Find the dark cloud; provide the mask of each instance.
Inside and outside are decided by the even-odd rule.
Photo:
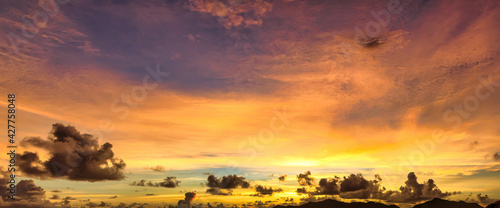
[[[51,199],[60,199],[60,196],[56,194],[53,194],[52,197],[48,198]]]
[[[143,179],[139,181],[135,181],[130,184],[132,186],[146,186],[147,182],[147,181]]]
[[[480,203],[485,204],[489,204],[499,200],[500,199],[494,199],[489,197],[487,194],[483,195],[480,193],[478,194],[477,195],[477,199],[478,199]]]
[[[495,161],[499,161],[500,163],[500,153],[498,152],[493,155],[493,158]]]
[[[438,188],[433,179],[428,180],[423,183],[419,183],[417,180],[417,176],[412,172],[408,174],[408,180],[405,182],[405,186],[400,187],[400,194],[396,194],[402,198],[399,198],[403,201],[416,201],[435,198],[439,198],[448,197],[454,193],[443,192]]]
[[[309,171],[304,172],[306,173],[299,173],[301,174],[297,175],[297,178],[299,185],[304,186],[313,186],[314,184],[314,178],[311,177],[311,172]]]
[[[16,196],[23,200],[23,199],[29,201],[41,201],[45,196],[45,191],[40,187],[35,185],[34,181],[32,180],[21,180],[16,186]]]
[[[296,193],[299,195],[305,194],[309,194],[309,193],[306,188],[302,187],[303,188],[297,188]]]
[[[266,187],[261,185],[257,185],[255,188],[255,189],[257,193],[253,196],[261,196],[268,195],[272,196],[275,193],[283,192],[282,188],[274,189],[271,187]]]
[[[194,192],[188,192],[186,193],[185,194],[185,198],[184,200],[180,200],[178,201],[178,205],[190,205],[192,201],[193,201],[196,196],[196,193]]]
[[[351,174],[348,178],[344,177],[344,179],[341,183],[340,191],[343,192],[357,191],[358,190],[364,189],[369,186],[369,182],[360,174],[354,175],[356,174]]]
[[[8,172],[4,171],[2,167],[0,167],[0,207],[17,207],[21,208],[26,207],[50,208],[56,206],[49,201],[45,199],[45,195],[46,191],[41,187],[36,185],[33,180],[20,180],[16,185],[16,192],[15,201],[9,198],[10,194],[8,188],[8,183],[10,178],[10,174]]]
[[[334,178],[324,178],[320,179],[319,184],[318,182],[319,187],[316,187],[316,190],[315,194],[324,195],[336,195],[340,193],[338,183],[340,178],[336,177]]]
[[[278,179],[281,183],[282,182],[286,181],[286,179],[287,175],[280,175]]]
[[[132,186],[144,186],[157,187],[174,188],[179,186],[179,183],[181,183],[181,181],[176,180],[176,177],[170,176],[171,177],[167,177],[161,182],[157,182],[153,183],[152,181],[146,182],[147,181],[143,179],[139,181],[135,181],[130,184]]]
[[[206,190],[206,193],[209,193],[213,195],[230,195],[232,194],[232,190],[222,190],[219,188],[210,188]]]
[[[426,200],[434,198],[444,198],[461,192],[442,192],[431,178],[423,183],[419,183],[415,174],[412,172],[408,174],[408,179],[403,187],[402,185],[399,190],[386,190],[386,187],[381,186],[382,178],[377,174],[373,180],[368,180],[364,178],[362,174],[352,174],[342,179],[336,176],[333,178],[322,178],[314,190],[309,190],[303,187],[296,190],[297,194],[320,195],[337,195],[342,198],[351,199],[379,199],[394,202],[410,202]],[[309,171],[304,174],[300,174],[301,178],[305,178],[312,180],[310,172]],[[302,183],[303,184],[307,185],[307,183]]]
[[[218,178],[214,175],[209,175],[207,179],[207,183],[205,185],[210,188],[205,191],[208,193],[210,193],[214,195],[230,195],[230,193],[231,189],[240,188],[248,188],[250,187],[250,183],[244,177],[236,175],[231,175],[223,176],[222,178]],[[220,190],[223,189],[224,191]]]
[[[23,139],[20,144],[24,147],[31,146],[41,148],[49,152],[50,158],[46,161],[41,161],[38,156],[38,153],[30,152],[26,152],[17,155],[19,162],[19,168],[26,176],[44,179],[57,178],[63,178],[71,180],[82,181],[120,180],[125,178],[123,171],[126,165],[123,160],[116,158],[112,150],[113,145],[107,142],[100,146],[97,138],[89,134],[82,134],[77,131],[75,127],[56,123],[53,126],[48,139],[43,139],[39,137],[31,137]]]
[[[369,198],[382,199],[384,198],[383,191],[385,191],[385,188],[380,186],[380,182],[383,181],[379,175],[375,175],[375,180],[367,180],[360,174],[355,175],[351,174],[348,178],[344,177],[344,180],[340,184],[340,197],[345,198],[352,198],[367,199]]]
[[[186,193],[185,194],[185,201],[190,202],[196,197],[196,193],[192,192],[188,192]]]

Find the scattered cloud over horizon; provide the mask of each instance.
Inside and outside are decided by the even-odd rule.
[[[332,178],[321,178],[317,186],[313,185],[309,188],[303,187],[296,190],[296,194],[321,195],[337,195],[342,198],[349,199],[379,199],[391,202],[412,202],[426,200],[434,198],[444,198],[461,192],[442,192],[437,186],[432,179],[419,183],[415,174],[412,172],[407,175],[408,180],[406,181],[404,186],[401,186],[399,190],[386,190],[386,188],[381,185],[382,179],[377,173],[374,180],[366,180],[362,174],[352,174],[342,179],[336,176]],[[315,179],[310,176],[310,170],[304,174],[300,174],[299,180],[304,178],[308,178],[308,181],[312,181]],[[299,185],[307,185],[307,183],[302,183],[299,181]]]

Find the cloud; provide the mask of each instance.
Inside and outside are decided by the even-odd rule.
[[[210,188],[206,190],[207,193],[211,193],[213,195],[230,195],[231,193],[231,189],[240,188],[248,188],[250,187],[250,183],[244,177],[236,175],[231,175],[223,176],[222,178],[218,178],[214,175],[209,175],[207,179],[207,183],[205,185]]]
[[[386,188],[381,185],[382,179],[377,173],[374,180],[368,180],[364,178],[362,174],[352,174],[347,177],[340,178],[336,176],[333,178],[322,178],[314,190],[309,190],[304,187],[296,190],[296,194],[321,195],[337,195],[342,198],[351,199],[379,199],[394,202],[409,202],[420,201],[435,198],[444,198],[461,192],[442,192],[431,178],[423,183],[419,183],[415,174],[412,172],[408,174],[408,179],[403,187],[402,185],[399,190],[386,190]],[[301,178],[308,178],[312,180],[310,172],[309,171],[302,175]]]
[[[280,175],[278,179],[280,182],[285,182],[286,180],[287,175]]]
[[[334,178],[324,178],[320,179],[319,184],[318,182],[319,187],[316,187],[316,192],[313,194],[326,195],[336,195],[340,193],[338,183],[340,178],[336,177]]]
[[[196,193],[194,192],[188,192],[186,193],[185,194],[185,198],[184,200],[180,200],[178,201],[178,205],[190,205],[192,201],[193,201],[196,196]]]
[[[181,181],[176,180],[176,177],[170,176],[168,177],[167,177],[160,182],[153,183],[152,181],[146,182],[147,181],[143,179],[139,181],[135,181],[130,184],[132,186],[144,186],[157,187],[174,188],[179,186],[179,183],[181,183]]]
[[[257,193],[253,196],[261,196],[268,195],[272,196],[275,193],[282,192],[284,191],[280,188],[274,189],[271,187],[266,187],[261,185],[257,185],[255,188],[255,189]]]
[[[164,172],[166,171],[166,167],[165,166],[157,165],[158,166],[150,167],[145,167],[145,169],[151,170],[157,172]]]
[[[480,193],[476,195],[478,200],[479,200],[480,203],[484,204],[488,204],[498,201],[498,199],[494,199],[489,197],[487,194],[483,195]]]
[[[10,174],[8,172],[4,171],[2,167],[0,167],[0,207],[37,207],[41,208],[50,207],[54,207],[54,204],[47,200],[45,200],[45,195],[46,191],[41,187],[36,185],[33,180],[20,180],[16,185],[16,193],[15,200],[9,199],[10,194],[8,188],[8,182],[10,178]]]
[[[110,203],[108,203],[101,201],[101,203],[99,204],[93,202],[89,202],[86,204],[85,205],[89,207],[105,207],[110,206]],[[120,205],[124,204],[123,203],[119,203],[121,204],[117,207],[121,207]]]
[[[38,186],[36,186],[33,180],[21,180],[16,186],[16,196],[23,200],[23,199],[29,201],[40,201],[45,197],[45,193],[44,189]]]
[[[500,162],[500,152],[498,152],[493,155],[493,160],[498,161]]]
[[[189,10],[205,13],[209,13],[213,16],[219,17],[219,21],[223,24],[225,28],[229,29],[233,27],[257,25],[261,25],[263,20],[264,15],[272,10],[273,4],[270,3],[263,0],[247,1],[242,0],[232,1],[206,0],[189,0]]]
[[[60,199],[60,196],[56,194],[53,194],[52,197],[48,198],[51,199]]]
[[[314,185],[314,178],[311,177],[311,173],[310,171],[306,171],[305,173],[297,175],[297,178],[299,185],[304,186],[310,186]]]
[[[296,193],[299,195],[305,194],[309,194],[309,193],[306,188],[302,187],[303,188],[297,188]]]
[[[50,158],[46,161],[41,161],[37,153],[26,151],[22,154],[15,155],[19,158],[19,168],[26,176],[44,179],[61,178],[78,181],[90,181],[121,180],[125,178],[123,171],[126,165],[123,160],[116,158],[112,150],[113,145],[107,142],[100,146],[97,138],[89,134],[81,134],[75,127],[68,125],[68,126],[58,123],[54,123],[50,135],[46,140],[39,137],[28,137],[22,140],[20,145],[24,147],[31,146],[41,148],[48,151]]]

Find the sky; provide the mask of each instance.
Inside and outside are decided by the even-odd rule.
[[[347,0],[89,0],[31,0],[27,1],[1,0],[0,5],[0,93],[0,112],[7,114],[10,102],[6,95],[15,94],[16,161],[18,185],[17,202],[9,202],[4,187],[0,187],[1,205],[79,206],[105,203],[109,206],[147,204],[151,206],[218,203],[253,206],[262,205],[293,204],[330,197],[340,200],[373,200],[405,206],[436,197],[487,204],[500,199],[500,130],[497,124],[500,120],[500,55],[499,2],[494,0],[474,1],[456,0],[385,0],[381,1]],[[8,139],[5,131],[0,149],[1,181],[9,178]],[[7,126],[8,119],[3,116],[0,125]]]

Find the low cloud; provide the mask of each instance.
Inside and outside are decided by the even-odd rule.
[[[271,187],[266,187],[261,185],[257,185],[255,188],[256,193],[257,192],[254,196],[262,196],[267,195],[271,196],[275,193],[283,192],[282,188],[274,189]]]
[[[285,182],[286,180],[287,175],[280,175],[278,179],[280,182]]]
[[[236,175],[231,175],[223,176],[222,178],[218,178],[214,175],[209,175],[207,179],[207,183],[205,185],[210,188],[205,191],[213,195],[230,195],[232,189],[241,188],[248,188],[250,187],[250,183],[244,177]]]
[[[53,194],[52,197],[48,198],[51,199],[55,199],[53,200],[60,199],[60,196],[56,194]]]
[[[147,181],[143,179],[139,181],[135,181],[130,184],[132,186],[142,186],[157,187],[174,188],[179,186],[179,182],[180,183],[182,182],[175,179],[177,178],[172,176],[171,177],[167,177],[160,182],[151,182],[153,181],[145,182]]]
[[[306,173],[299,173],[301,174],[297,175],[297,178],[299,185],[304,186],[313,186],[314,184],[314,178],[311,177],[311,172],[309,171],[304,172]]]
[[[318,188],[317,186],[316,188],[316,192],[314,192],[314,194],[327,195],[336,195],[340,193],[338,183],[340,178],[336,177],[334,178],[324,178],[320,179]]]
[[[145,169],[151,170],[157,172],[164,172],[166,171],[166,167],[164,166],[158,165],[154,167],[145,167]]]
[[[381,186],[382,178],[377,174],[373,180],[368,180],[364,178],[362,174],[352,174],[342,179],[336,176],[333,178],[321,178],[317,186],[309,188],[302,187],[296,190],[296,194],[323,195],[337,195],[342,198],[351,199],[376,199],[385,200],[393,202],[409,202],[426,200],[434,198],[444,198],[461,192],[443,192],[440,190],[432,179],[419,183],[415,174],[411,171],[408,175],[405,185],[400,187],[399,190],[386,190],[386,187]],[[309,171],[300,175],[304,182],[298,184],[305,185],[310,184],[305,182],[313,180]]]
[[[479,194],[476,195],[480,203],[485,204],[489,204],[497,201],[500,199],[496,199],[490,198],[486,193],[485,195]]]
[[[46,191],[41,187],[36,185],[33,180],[20,180],[16,185],[16,192],[15,201],[9,198],[10,194],[8,188],[8,183],[10,179],[10,175],[8,172],[4,171],[2,167],[0,167],[0,207],[37,207],[39,208],[52,207],[56,206],[49,201],[45,199],[45,195]]]
[[[185,198],[184,200],[180,200],[178,201],[178,205],[190,205],[193,200],[195,199],[196,195],[196,193],[194,192],[188,192],[186,193],[185,194]]]
[[[88,134],[82,134],[72,126],[57,123],[53,125],[50,135],[46,140],[39,137],[28,137],[22,140],[20,145],[24,147],[32,146],[47,150],[50,158],[46,161],[41,161],[37,153],[26,151],[22,154],[16,155],[19,161],[19,168],[27,177],[34,177],[42,179],[48,179],[61,178],[78,181],[88,181],[121,180],[125,178],[123,171],[126,165],[123,160],[116,158],[112,149],[113,145],[107,142],[102,145],[98,145],[98,139],[92,135]]]

